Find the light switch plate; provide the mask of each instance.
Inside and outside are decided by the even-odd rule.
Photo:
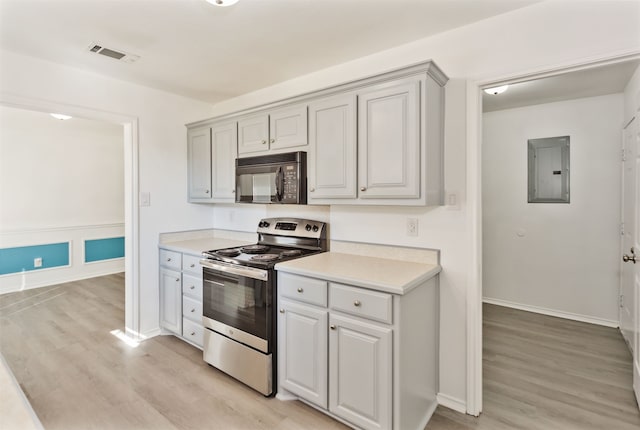
[[[145,207],[150,206],[151,202],[150,201],[150,192],[140,192],[139,197],[139,204],[141,207]]]

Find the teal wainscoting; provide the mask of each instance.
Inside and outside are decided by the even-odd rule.
[[[90,240],[85,240],[84,244],[85,252],[85,263],[114,259],[119,258],[123,258],[125,254],[125,250],[124,237],[116,237],[114,238],[110,238]]]
[[[70,262],[69,251],[69,242],[63,242],[61,243],[5,248],[0,249],[0,275],[30,271],[63,266],[69,266]],[[42,267],[34,267],[34,259],[42,258]]]

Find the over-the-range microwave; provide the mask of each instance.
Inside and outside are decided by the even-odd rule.
[[[306,152],[299,151],[287,153],[241,158],[236,159],[236,203],[285,204],[307,204],[307,164]]]

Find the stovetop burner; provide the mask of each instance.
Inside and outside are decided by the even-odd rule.
[[[234,257],[240,255],[241,251],[239,249],[235,248],[230,248],[232,249],[223,249],[215,251],[215,253],[225,257]]]
[[[257,255],[253,255],[250,259],[252,261],[269,262],[277,260],[280,258],[280,254],[261,254]]]
[[[263,254],[267,252],[269,250],[269,246],[257,244],[253,245],[245,246],[240,249],[243,253],[250,254]]]
[[[296,249],[292,249],[290,250],[282,251],[280,254],[281,257],[291,257],[301,255],[303,254],[302,250]]]

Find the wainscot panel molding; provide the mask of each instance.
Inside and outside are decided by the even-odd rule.
[[[3,271],[1,266],[0,271],[0,294],[51,285],[115,273],[123,272],[125,267],[124,258],[124,223],[110,223],[106,224],[54,227],[35,229],[13,230],[0,232],[0,250],[17,249],[21,251],[30,251],[21,261],[20,271]],[[60,244],[55,255],[42,252],[48,249],[42,247],[52,244]],[[42,267],[35,267],[33,258],[42,258]],[[88,255],[85,250],[85,243],[90,243]]]

